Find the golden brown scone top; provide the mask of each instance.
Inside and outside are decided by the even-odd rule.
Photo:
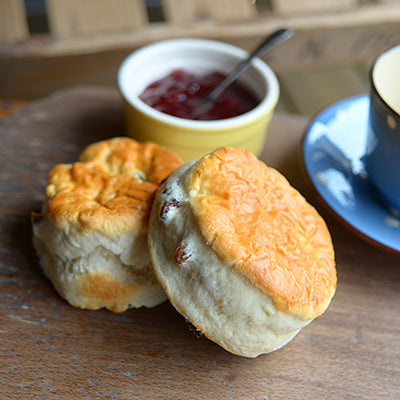
[[[47,204],[47,213],[51,219],[58,227],[63,228],[71,224],[83,230],[98,230],[107,235],[114,236],[128,231],[139,232],[147,229],[149,214],[155,193],[161,181],[170,173],[183,163],[175,153],[151,142],[140,143],[130,138],[120,137],[91,144],[80,154],[79,161],[72,164],[58,164],[50,171],[46,193],[49,200]]]
[[[191,203],[202,233],[207,241],[219,255],[229,262],[264,292],[268,294],[280,310],[287,311],[307,319],[311,319],[323,313],[330,301],[336,289],[336,273],[333,247],[330,235],[325,223],[316,211],[287,181],[277,170],[268,167],[250,152],[241,148],[223,147],[202,158],[194,167],[188,181]]]

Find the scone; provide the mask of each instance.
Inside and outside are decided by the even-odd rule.
[[[276,350],[286,344],[307,324],[326,310],[336,289],[336,274],[333,245],[326,225],[321,217],[278,171],[268,167],[246,149],[223,147],[201,158],[185,164],[172,173],[160,186],[150,215],[149,248],[152,268],[172,304],[198,331],[230,352],[247,357],[253,357]]]
[[[80,162],[57,165],[50,171],[46,191],[47,198],[41,214],[32,214],[33,242],[43,270],[61,296],[74,306],[89,309],[105,308],[120,313],[130,307],[155,306],[164,301],[166,296],[149,267],[149,255],[147,247],[148,220],[154,196],[160,182],[182,163],[178,156],[154,143],[139,143],[129,138],[115,138],[89,145],[80,156]]]

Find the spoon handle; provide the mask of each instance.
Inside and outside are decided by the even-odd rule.
[[[277,45],[291,37],[294,32],[286,28],[282,28],[277,30],[270,35],[243,61],[236,66],[219,84],[206,95],[206,100],[212,101],[219,97],[223,90],[224,90],[247,69],[251,62],[254,57],[259,57],[265,54]]]

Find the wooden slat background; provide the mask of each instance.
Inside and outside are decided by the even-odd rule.
[[[277,73],[281,86],[281,98],[278,109],[308,115],[312,115],[332,101],[368,90],[368,68],[378,53],[400,42],[400,0],[183,0],[162,0],[160,9],[151,7],[142,0],[45,0],[49,33],[29,35],[23,0],[0,0],[0,98],[33,99],[72,85],[87,84],[116,86],[116,76],[120,63],[130,52],[143,45],[162,39],[178,37],[202,37],[225,41],[249,50],[253,49],[266,34],[282,26],[290,26],[296,35],[263,58]]]
[[[141,0],[68,0],[46,0],[50,30],[51,34],[58,38],[80,37],[86,35],[110,32],[129,31],[134,31],[141,28],[148,22],[145,5]]]
[[[27,19],[23,0],[0,0],[0,40],[19,40],[27,38],[29,35]]]
[[[229,21],[249,19],[250,18],[256,16],[256,9],[255,4],[248,0],[242,1],[244,0],[201,0],[203,1],[193,0],[186,1],[178,0],[164,0],[162,2],[166,19],[170,25],[187,25],[202,19],[211,19],[217,21]]]
[[[321,10],[336,10],[343,9],[355,6],[360,2],[357,0],[296,0],[271,0],[272,6],[275,11],[284,13],[287,12],[313,12]]]

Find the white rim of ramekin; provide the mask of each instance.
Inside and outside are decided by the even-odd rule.
[[[160,41],[140,48],[129,55],[122,63],[118,72],[118,86],[122,96],[131,105],[144,114],[162,122],[177,126],[196,129],[227,128],[242,125],[257,119],[275,107],[279,97],[279,85],[277,77],[270,67],[259,58],[254,58],[251,65],[263,76],[267,84],[267,94],[257,106],[251,110],[245,113],[235,117],[212,121],[208,121],[187,119],[177,117],[167,114],[155,109],[139,99],[138,95],[133,95],[127,90],[126,79],[130,78],[129,72],[131,64],[138,58],[144,55],[155,54],[163,47],[176,45],[185,46],[196,46],[205,49],[211,48],[237,57],[239,61],[247,57],[249,52],[230,44],[218,41],[206,39],[186,38],[172,39]]]

